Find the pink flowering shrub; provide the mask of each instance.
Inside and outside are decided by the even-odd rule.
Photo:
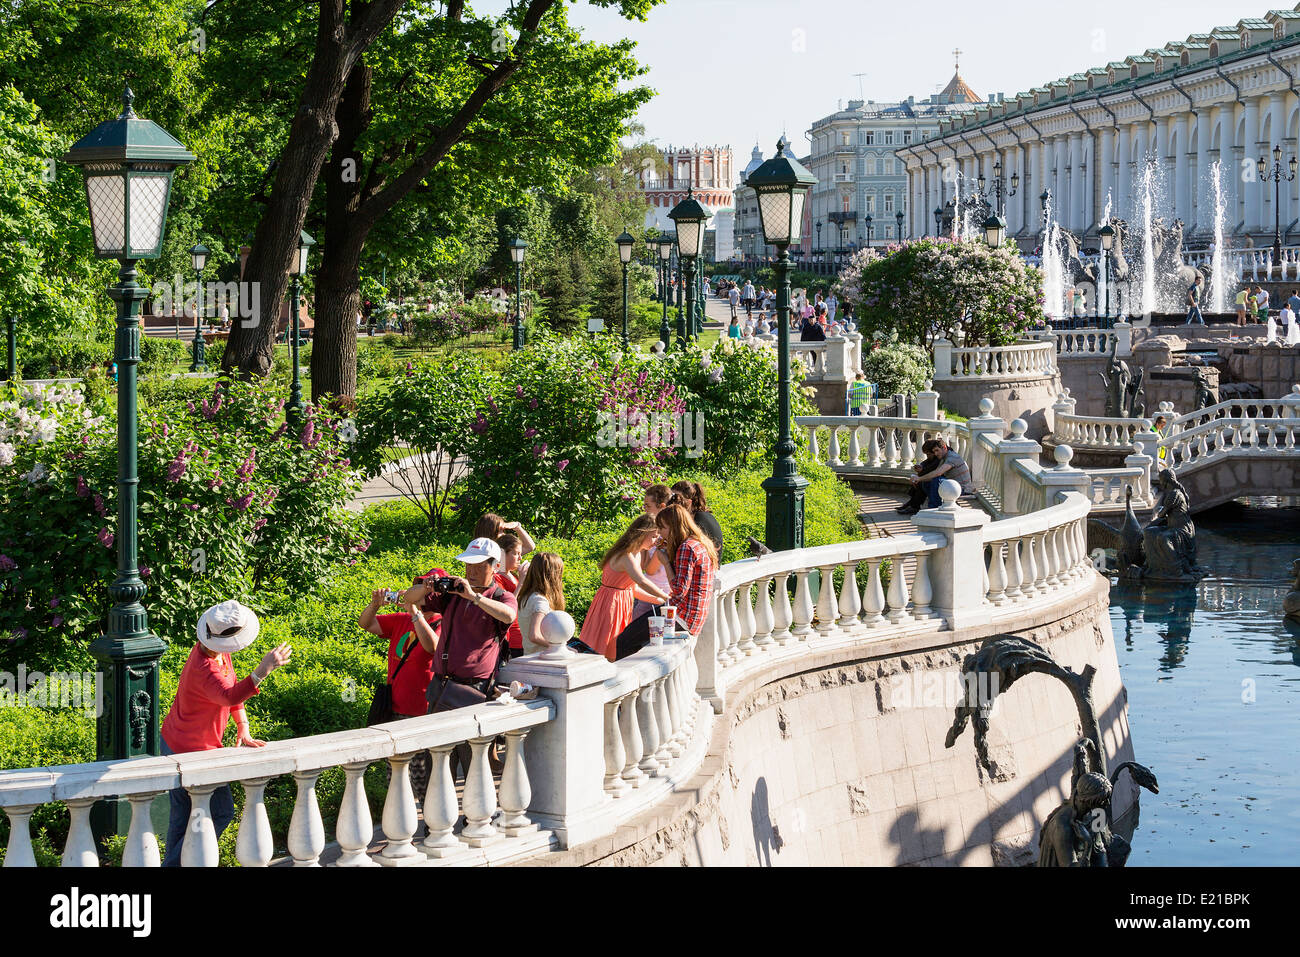
[[[362,540],[345,506],[360,485],[346,446],[337,436],[339,422],[320,409],[307,408],[303,429],[283,434],[280,401],[267,386],[218,379],[198,403],[176,398],[148,405],[139,424],[138,549],[150,629],[165,639],[189,643],[198,614],[216,601],[234,597],[256,607],[267,588],[309,589],[346,561],[354,561]],[[0,468],[0,669],[9,658],[52,665],[73,660],[105,627],[110,604],[107,587],[115,577],[118,541],[116,431],[112,416],[66,416],[49,441],[17,444],[12,462]]]

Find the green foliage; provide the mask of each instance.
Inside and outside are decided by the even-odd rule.
[[[221,379],[201,401],[170,399],[151,404],[141,418],[139,452],[139,551],[142,579],[150,586],[148,603],[151,627],[162,637],[185,641],[200,611],[216,601],[236,597],[256,607],[271,581],[289,588],[310,588],[366,544],[355,534],[355,520],[344,508],[358,486],[331,418],[309,407],[301,435],[285,436],[277,401],[266,387]],[[13,444],[0,471],[0,586],[0,630],[19,640],[0,654],[0,661],[39,661],[47,668],[80,661],[87,643],[103,631],[110,602],[105,589],[115,571],[116,435],[112,421],[87,410],[79,391],[28,388],[2,405]],[[35,525],[25,517],[36,512],[45,520]]]
[[[866,352],[861,362],[866,381],[877,383],[878,395],[882,401],[896,394],[903,393],[913,395],[922,390],[926,381],[933,379],[933,367],[927,352],[919,346],[899,341],[892,341]]]
[[[896,247],[861,249],[841,273],[834,288],[841,299],[853,305],[860,330],[866,338],[887,338],[892,334],[904,341],[929,345],[940,336],[967,344],[1001,345],[1014,342],[1028,327],[1043,322],[1041,271],[1027,265],[1011,243],[994,250],[982,240],[959,241],[927,238],[907,241]]]

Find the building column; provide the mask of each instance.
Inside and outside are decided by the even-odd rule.
[[[1081,239],[1088,225],[1084,217],[1083,191],[1084,175],[1083,141],[1081,133],[1071,133],[1068,139],[1069,159],[1069,222],[1073,231]]]
[[[1097,201],[1101,216],[1105,216],[1106,204],[1110,202],[1112,215],[1115,215],[1115,198],[1113,157],[1114,153],[1114,130],[1110,128],[1105,128],[1100,131],[1100,147],[1094,155],[1094,163],[1100,168],[1100,193]]]
[[[1096,225],[1097,214],[1095,204],[1095,185],[1097,180],[1096,165],[1095,136],[1090,132],[1085,132],[1082,137],[1083,185],[1083,218],[1085,230],[1094,229]]]
[[[1176,218],[1181,218],[1188,227],[1187,233],[1190,233],[1194,218],[1188,190],[1188,165],[1189,145],[1187,141],[1188,132],[1187,113],[1178,113],[1174,119],[1174,131],[1173,140],[1175,144],[1174,165],[1174,212]]]
[[[1131,214],[1133,209],[1132,190],[1133,186],[1131,158],[1132,142],[1132,128],[1129,124],[1119,128],[1119,154],[1117,160],[1117,190],[1115,200],[1115,215],[1119,218],[1129,221],[1133,218]]]
[[[1260,134],[1259,111],[1259,101],[1255,98],[1249,98],[1243,101],[1244,113],[1244,123],[1242,160],[1254,163],[1261,156],[1259,140]],[[1264,203],[1263,199],[1265,190],[1262,183],[1257,180],[1245,191],[1244,206],[1245,231],[1252,233],[1259,232],[1262,228]]]
[[[1201,234],[1213,229],[1213,210],[1212,189],[1209,178],[1210,154],[1210,143],[1214,126],[1217,121],[1217,107],[1212,111],[1206,110],[1201,113],[1208,121],[1201,123],[1199,115],[1196,127],[1197,148],[1191,173],[1190,193],[1194,198],[1194,212],[1195,230]]]

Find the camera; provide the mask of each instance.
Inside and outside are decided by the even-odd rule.
[[[424,584],[428,585],[432,593],[444,595],[454,593],[456,586],[456,579],[448,577],[438,577],[424,580]]]

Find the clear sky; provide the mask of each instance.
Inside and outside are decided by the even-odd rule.
[[[1004,0],[998,4],[926,0],[669,0],[652,11],[646,23],[631,22],[579,0],[570,10],[570,19],[594,40],[610,40],[626,36],[638,41],[637,58],[651,69],[644,81],[659,93],[639,116],[650,138],[661,145],[731,145],[737,154],[737,170],[742,169],[757,138],[767,156],[784,128],[801,155],[808,151],[804,133],[813,121],[836,111],[841,101],[862,97],[881,101],[930,96],[953,76],[953,48],[961,48],[961,75],[979,95],[1017,92],[1197,33],[1286,6],[1283,2],[1228,0],[1100,0],[1068,5],[1050,0]]]

